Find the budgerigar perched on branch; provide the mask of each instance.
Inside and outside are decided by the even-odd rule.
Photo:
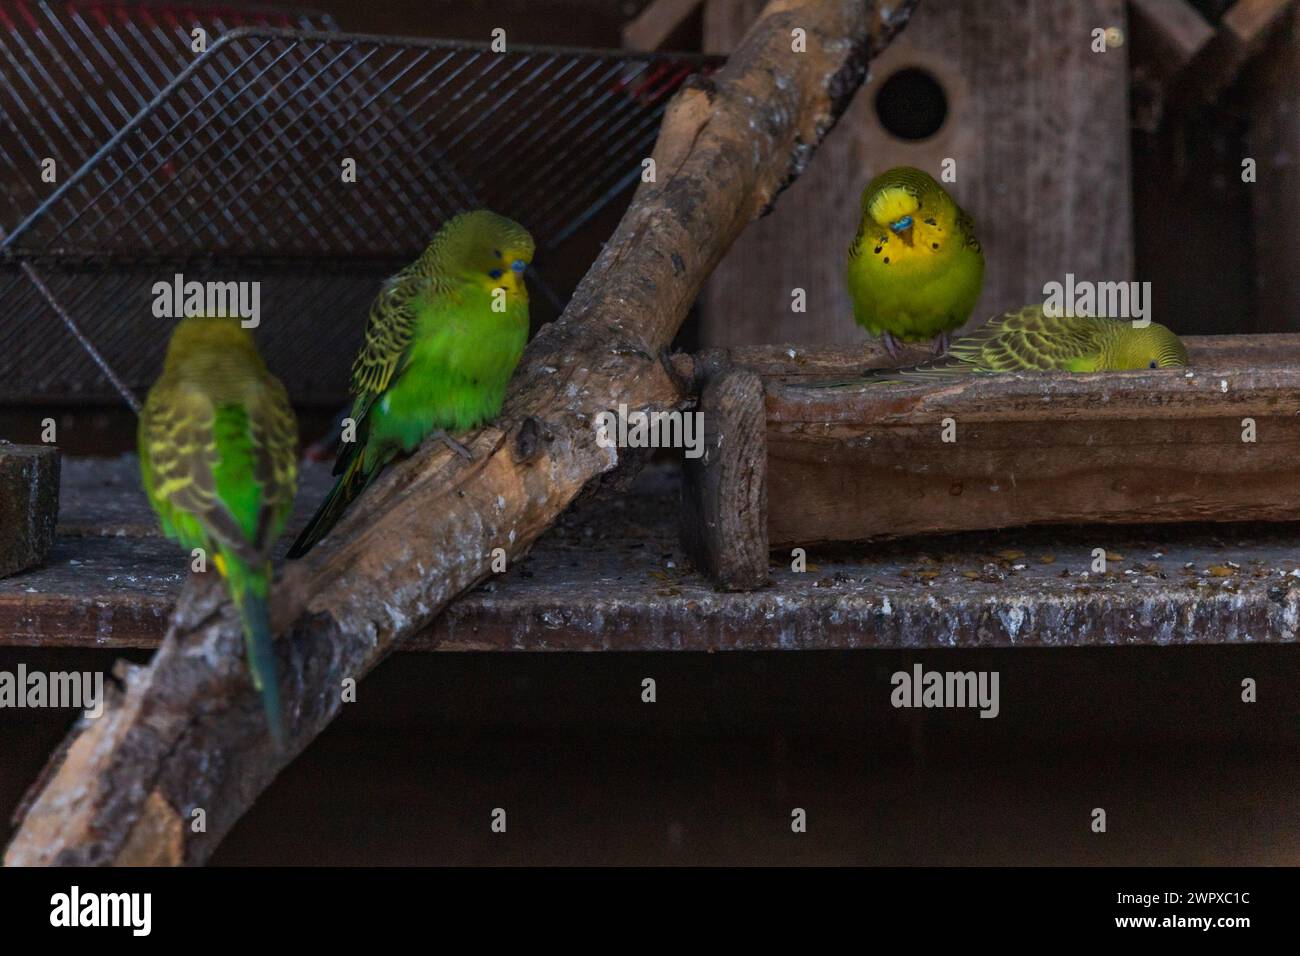
[[[344,443],[333,472],[340,478],[289,552],[290,558],[302,555],[330,530],[348,506],[395,456],[413,451],[425,438],[434,435],[465,456],[469,453],[446,433],[475,428],[499,414],[509,379],[521,357],[529,330],[528,297],[523,275],[533,256],[534,242],[523,226],[493,213],[481,210],[459,215],[444,224],[420,258],[387,281],[371,309],[363,347],[354,364],[352,381],[354,441]]]
[[[913,342],[936,339],[937,352],[945,351],[949,334],[963,325],[972,314],[982,287],[984,260],[972,220],[931,176],[913,167],[898,167],[873,178],[862,194],[860,223],[848,253],[848,284],[856,322],[880,338],[891,355],[896,355],[898,341]]]
[[[1096,317],[1072,316],[1049,317],[1039,305],[1032,305],[997,316],[971,334],[953,342],[946,355],[913,367],[870,369],[857,379],[833,383],[815,383],[812,388],[871,383],[946,380],[969,374],[1041,370],[1090,372],[1165,368],[1187,366],[1187,351],[1177,335],[1156,322],[1137,328],[1129,321]]]
[[[278,683],[267,611],[271,573],[270,553],[289,516],[297,483],[297,426],[285,390],[265,366],[248,331],[237,318],[184,318],[175,328],[166,353],[163,372],[147,396],[139,421],[138,440],[143,486],[166,534],[188,550],[201,549],[223,578],[242,619],[248,664],[255,685],[261,693],[270,732],[278,747],[284,745]]]

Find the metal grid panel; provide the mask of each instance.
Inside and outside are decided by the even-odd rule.
[[[139,347],[162,334],[149,311],[151,284],[182,270],[187,279],[260,279],[267,331],[261,338],[269,362],[299,401],[328,401],[340,394],[369,300],[383,277],[416,255],[447,216],[483,205],[514,217],[532,230],[542,250],[553,249],[638,178],[669,97],[691,73],[712,69],[717,61],[694,58],[516,47],[502,54],[468,44],[247,27],[222,36],[0,245],[7,257],[35,261],[96,345],[132,388],[144,388],[156,372],[159,349]],[[43,356],[0,329],[0,382],[17,375],[21,390],[44,396],[104,394],[104,381],[87,358]],[[357,161],[357,182],[342,181],[343,158]],[[283,356],[267,338],[278,334],[287,341]],[[23,289],[0,290],[26,304]]]
[[[440,222],[456,210],[478,203],[505,212],[529,226],[545,246],[561,244],[604,201],[638,177],[668,98],[701,61],[661,56],[516,48],[504,54],[462,43],[363,37],[332,33],[242,29],[223,36],[6,242],[12,252],[96,257],[135,256],[144,251],[173,258],[211,257],[378,258],[404,260],[419,251]],[[358,182],[343,183],[340,164],[346,158],[357,160]]]
[[[237,8],[206,2],[177,3],[158,0],[115,2],[100,0],[0,0],[0,167],[0,227],[10,231],[53,191],[54,186],[41,180],[41,159],[56,159],[59,183],[65,180],[197,58],[191,50],[191,29],[203,28],[212,43],[223,33],[247,24],[325,30],[337,28],[327,15],[255,6]]]

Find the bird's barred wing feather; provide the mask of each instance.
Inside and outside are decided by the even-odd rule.
[[[151,392],[142,413],[143,452],[147,457],[148,494],[173,531],[180,534],[181,516],[191,516],[207,536],[250,564],[263,562],[291,512],[296,482],[296,426],[286,393],[280,383],[267,375],[246,408],[237,406],[216,408],[204,390],[182,386]],[[256,517],[250,534],[222,495],[219,472],[221,462],[248,454],[256,487]]]
[[[169,524],[176,529],[181,515],[192,516],[210,537],[247,561],[258,561],[257,552],[247,539],[238,521],[218,496],[214,468],[217,457],[217,445],[215,433],[216,410],[207,395],[199,390],[181,386],[151,392],[142,411],[142,452],[148,456],[149,496]]]
[[[261,503],[254,543],[258,551],[265,554],[282,532],[291,512],[296,488],[297,470],[297,430],[287,392],[278,380],[268,375],[264,380],[257,404],[249,418],[249,434],[254,450],[254,476],[261,488]]]
[[[975,331],[955,341],[942,357],[912,367],[871,369],[855,380],[820,383],[811,387],[839,387],[850,385],[896,383],[941,380],[977,373],[1056,370],[1070,368],[1073,364],[1095,359],[1102,349],[1101,328],[1095,321],[1044,316],[1040,306],[1028,306],[994,318]]]
[[[971,370],[997,372],[1024,370],[1048,370],[1064,368],[1066,362],[1096,354],[1102,347],[1095,324],[1045,316],[1040,307],[1030,306],[996,317],[971,334],[954,342],[948,356]]]
[[[354,363],[352,372],[351,393],[357,400],[358,408],[354,410],[354,418],[359,418],[372,399],[384,391],[400,368],[412,340],[416,324],[416,311],[413,300],[426,289],[427,283],[408,270],[398,274],[387,281],[372,305],[368,318],[363,346]]]
[[[975,226],[972,217],[959,207],[957,213],[957,228],[964,238],[964,242],[966,246],[976,252],[981,252],[981,245],[975,234]]]

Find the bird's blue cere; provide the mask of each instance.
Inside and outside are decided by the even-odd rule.
[[[900,233],[913,226],[913,220],[911,216],[907,215],[890,224],[890,229],[896,233]]]
[[[516,259],[511,264],[511,269],[517,273],[522,274],[528,265],[521,259]]]

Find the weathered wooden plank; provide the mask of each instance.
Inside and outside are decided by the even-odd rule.
[[[1071,274],[1093,280],[1128,280],[1132,265],[1127,46],[1096,54],[1089,49],[1092,29],[1125,24],[1123,0],[1042,3],[1031,0],[952,0],[921,4],[906,32],[873,65],[868,82],[819,152],[818,161],[784,196],[778,210],[746,231],[714,273],[701,300],[701,343],[710,346],[796,341],[806,345],[863,342],[867,334],[854,324],[844,278],[847,247],[857,225],[860,192],[873,175],[895,165],[914,165],[939,175],[943,159],[956,160],[956,181],[948,187],[976,221],[987,262],[984,292],[971,320],[976,323],[1007,309],[1042,300],[1044,284]],[[876,96],[885,80],[911,66],[935,77],[948,100],[948,118],[934,136],[918,141],[901,140],[885,131],[875,109]],[[735,0],[709,0],[705,12],[705,46],[712,52],[725,51],[753,17],[755,5]],[[805,289],[808,312],[792,312],[792,290]]]
[[[768,589],[724,594],[691,565],[677,538],[678,477],[668,466],[647,469],[627,495],[600,494],[578,506],[506,572],[452,604],[431,626],[400,645],[405,651],[471,651],[731,650],[973,646],[1074,646],[1294,642],[1300,615],[1300,525],[1035,528],[877,542],[866,548],[811,549],[806,573],[792,572],[789,552],[773,552]],[[0,582],[0,645],[156,647],[185,574],[169,541],[116,535],[98,538],[61,537],[46,568]],[[1093,571],[1094,547],[1111,553],[1106,573]]]
[[[967,377],[945,383],[879,384],[837,389],[809,388],[802,383],[810,374],[834,377],[861,364],[835,367],[852,353],[803,354],[774,351],[764,367],[774,377],[767,397],[770,495],[783,506],[768,513],[772,546],[1040,524],[1276,520],[1300,519],[1300,418],[1300,336],[1254,336],[1189,339],[1192,368],[1088,375],[1041,373]]]
[[[839,377],[862,369],[887,367],[925,361],[933,355],[927,347],[903,347],[897,360],[891,357],[875,342],[869,341],[858,345],[758,345],[706,350],[700,358],[716,367],[742,366],[754,370],[765,378],[785,382],[796,382],[802,379]],[[1282,333],[1259,335],[1183,336],[1192,369],[1226,366],[1240,368],[1262,369],[1300,364],[1300,333]]]
[[[51,446],[31,446],[0,444],[0,578],[39,564],[43,561],[53,541],[58,510],[60,461],[58,449]]]

